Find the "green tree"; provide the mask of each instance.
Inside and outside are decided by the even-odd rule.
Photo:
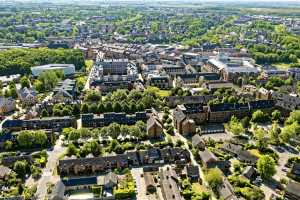
[[[252,117],[251,121],[257,123],[264,123],[268,121],[269,119],[269,118],[265,113],[260,110],[255,111],[252,115]]]
[[[300,131],[300,126],[296,120],[294,123],[293,121],[293,123],[289,125],[285,125],[284,127],[281,131],[280,135],[279,135],[282,141],[284,142],[288,142],[292,139],[299,135]]]
[[[263,179],[270,179],[276,172],[275,166],[276,166],[274,159],[270,156],[268,155],[264,155],[260,157],[257,163],[257,168],[260,175]]]
[[[232,116],[230,121],[227,126],[227,127],[231,133],[233,133],[235,135],[239,135],[245,132],[245,130],[242,124],[242,122],[241,124],[235,116]]]
[[[289,117],[288,118],[285,123],[289,125],[295,123],[293,122],[298,122],[299,125],[300,121],[300,110],[296,110],[292,112],[291,112]]]
[[[281,133],[281,129],[279,127],[277,122],[274,122],[272,125],[272,127],[270,131],[270,139],[272,143],[277,144],[279,143],[279,134]]]
[[[48,117],[49,115],[48,111],[45,109],[43,109],[41,113],[41,116],[44,117]]]
[[[211,168],[213,169],[209,169],[205,177],[206,180],[209,184],[211,188],[215,191],[217,191],[217,189],[222,183],[223,182],[222,173],[220,170],[221,169],[215,168]]]
[[[112,108],[114,112],[121,112],[122,110],[122,108],[119,102],[114,102]]]
[[[11,141],[7,140],[8,141],[5,141],[4,145],[4,149],[8,151],[12,150],[13,146],[13,143]]]
[[[73,104],[72,113],[75,117],[76,116],[79,115],[81,110],[80,111],[80,107],[79,104],[75,104],[74,106]]]
[[[78,150],[74,144],[73,143],[69,143],[67,148],[66,153],[68,156],[77,155],[78,151]]]
[[[28,78],[29,77],[23,76],[20,80],[21,87],[23,88],[28,87],[26,88],[30,88],[30,84],[31,86],[30,81]]]
[[[281,116],[281,112],[278,110],[274,110],[272,113],[272,120],[276,121],[280,120]]]
[[[81,108],[81,112],[84,113],[88,113],[89,112],[89,108],[87,104],[85,103],[83,104],[82,104]]]
[[[263,149],[267,147],[268,143],[266,136],[267,136],[267,132],[263,129],[261,128],[259,128],[254,131],[254,135],[256,140],[256,144],[259,149]]]
[[[25,178],[27,171],[28,165],[27,161],[16,161],[14,164],[13,169],[17,174],[17,176],[23,179]]]

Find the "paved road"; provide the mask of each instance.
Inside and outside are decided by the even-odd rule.
[[[132,168],[131,172],[134,179],[136,183],[136,188],[137,192],[136,199],[139,200],[139,199],[144,200],[148,200],[148,198],[146,194],[146,187],[144,178],[141,177],[141,175],[143,172],[143,168]]]
[[[61,136],[56,142],[56,143],[52,151],[47,152],[48,154],[48,160],[46,166],[43,171],[42,175],[39,181],[38,182],[36,194],[37,199],[40,200],[44,200],[46,196],[47,192],[47,183],[52,181],[53,176],[53,172],[55,169],[56,168],[59,157],[64,150],[66,148],[62,146],[63,141],[62,143]]]
[[[188,140],[180,134],[179,134],[177,130],[175,130],[175,136],[172,137],[173,143],[177,143],[175,142],[179,139],[184,142],[184,147],[188,150],[190,154],[191,162],[192,164],[199,167],[200,175],[200,177],[204,186],[208,188],[209,191],[209,185],[205,179],[204,174],[204,173],[201,167],[195,159],[188,145]],[[212,196],[212,200],[216,200],[216,198],[213,193],[214,192],[211,192]]]

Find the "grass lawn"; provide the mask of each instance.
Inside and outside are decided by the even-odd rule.
[[[171,95],[171,91],[169,90],[159,90],[157,93],[158,95],[162,97],[166,97]]]
[[[86,71],[90,71],[91,67],[92,69],[93,64],[93,60],[85,60],[86,70]]]
[[[252,149],[248,151],[253,155],[258,157],[258,158],[262,156],[258,150],[256,149]]]
[[[192,186],[192,191],[195,191],[193,192],[198,193],[207,192],[207,188],[202,185],[201,185],[198,183],[193,183]]]
[[[171,95],[171,91],[169,90],[162,90],[156,87],[150,86],[149,85],[146,89],[149,91],[155,92],[158,96],[162,97],[166,97]]]
[[[275,67],[279,69],[286,70],[289,68],[290,68],[291,63],[278,63],[274,64]],[[300,63],[300,59],[298,59],[298,63]]]
[[[284,63],[277,63],[273,65],[278,69],[286,70],[287,69],[290,67],[290,64]]]

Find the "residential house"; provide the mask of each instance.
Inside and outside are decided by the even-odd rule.
[[[290,75],[293,79],[297,80],[300,80],[300,69],[298,68],[288,68],[288,69],[289,77]]]
[[[103,176],[98,177],[98,181],[97,179],[98,185],[104,186],[103,187],[106,189],[112,189],[118,185],[119,179],[118,175],[112,172],[110,172],[108,173]]]
[[[217,80],[215,81],[210,81],[203,84],[202,87],[207,89],[208,91],[213,92],[219,89],[231,89],[233,88],[233,84],[230,82],[221,80]]]
[[[246,179],[253,180],[256,174],[256,171],[254,167],[252,166],[247,166],[242,173],[242,176],[246,178]]]
[[[80,158],[76,159],[72,158],[67,158],[60,160],[58,166],[58,170],[61,175],[65,175],[74,174],[78,175],[83,174],[92,174],[109,171],[113,169],[120,168],[125,168],[135,166],[147,165],[154,164],[173,164],[182,165],[186,164],[190,162],[190,156],[188,151],[184,149],[178,148],[167,148],[161,149],[155,148],[151,148],[147,150],[142,150],[134,152],[133,151],[122,154],[107,156],[100,157]]]
[[[98,184],[98,177],[94,176],[90,176],[88,177],[80,177],[72,178],[62,179],[62,182],[65,187],[65,192],[70,191],[75,191],[82,190],[91,189],[91,187]]]
[[[66,200],[65,193],[65,186],[63,182],[59,180],[59,181],[56,182],[49,197],[49,200]]]
[[[213,168],[217,167],[223,171],[223,172],[227,172],[230,167],[230,162],[228,161],[224,161],[220,160],[211,152],[209,150],[205,149],[204,151],[199,151],[199,155],[202,163],[204,167],[209,168]]]
[[[18,155],[14,156],[6,156],[2,158],[1,163],[3,165],[8,167],[12,167],[15,162],[18,161],[26,160],[29,163],[33,163],[33,159],[31,155]]]
[[[272,98],[272,93],[266,89],[262,87],[262,88],[259,89],[256,93],[256,97],[257,99],[268,100]]]
[[[147,121],[147,134],[149,138],[161,138],[163,134],[163,124],[161,120],[160,120],[158,115],[153,113],[153,115],[152,113]]]
[[[76,81],[74,80],[68,79],[63,80],[65,81],[60,81],[56,87],[55,87],[53,91],[53,95],[51,101],[58,103],[58,102],[61,103],[63,102],[64,103],[72,102],[75,98],[76,94]]]
[[[224,176],[222,185],[218,187],[218,191],[220,195],[221,198],[225,200],[238,200],[238,199],[234,192],[234,189],[227,179]]]
[[[164,200],[183,200],[183,198],[181,195],[179,187],[178,177],[176,173],[173,169],[169,168],[165,169],[162,169],[159,174],[160,180],[160,184],[163,197]]]
[[[1,165],[0,166],[0,180],[4,181],[8,181],[9,177],[12,172],[13,171],[9,168],[5,166]]]
[[[196,124],[200,124],[205,122],[207,120],[207,116],[206,107],[205,107],[200,104],[186,104],[182,105],[178,105],[176,109],[174,109],[173,114],[174,125],[178,132],[183,135],[187,135],[196,133]]]
[[[184,169],[184,173],[186,174],[190,181],[194,182],[198,182],[200,178],[200,174],[199,167],[194,165],[186,165]]]
[[[208,117],[209,122],[217,123],[224,122],[230,120],[233,115],[234,115],[239,118],[241,118],[250,114],[249,108],[249,104],[247,103],[220,103],[222,104],[218,104],[210,105],[209,108],[209,119]]]
[[[129,115],[128,115],[124,113],[116,113],[112,112],[114,113],[105,113],[100,115],[88,114],[83,114],[81,115],[82,127],[100,127],[107,126],[112,123],[125,124],[130,125],[134,125],[137,121],[141,121],[146,122],[148,119],[147,113],[145,112],[136,112],[135,114]]]
[[[204,141],[199,134],[195,134],[192,138],[192,145],[193,147],[198,149],[203,150],[205,149],[205,143]]]
[[[276,103],[274,104],[278,107],[282,108],[283,110],[290,111],[296,110],[300,108],[300,98],[298,96],[289,94],[280,93],[275,91],[270,91],[272,99],[274,99]]]
[[[214,134],[225,133],[225,128],[223,124],[219,123],[208,123],[210,124],[202,125],[199,127],[199,131],[200,135],[210,134]]]
[[[275,69],[275,68],[273,69],[265,69],[262,73],[261,75],[263,79],[267,79],[266,80],[270,78],[271,77],[277,77],[285,79],[289,78],[288,77],[288,72],[284,70]]]
[[[258,157],[257,157],[249,152],[250,151],[244,150],[243,150],[242,146],[230,143],[225,143],[221,148],[224,152],[228,153],[237,158],[239,161],[244,162],[250,165],[256,165],[256,163],[258,159]]]
[[[33,105],[37,103],[37,94],[35,90],[36,89],[30,88],[25,87],[25,88],[20,89],[18,92],[18,96],[22,105],[27,106]]]
[[[231,118],[232,114],[239,118],[244,118],[242,117],[248,116],[253,112],[257,110],[261,110],[265,112],[269,112],[274,108],[275,104],[274,100],[255,100],[257,101],[252,101],[248,103],[237,103],[231,104],[233,103],[227,103],[217,104],[209,106],[208,110],[209,114],[208,121],[211,122],[218,122],[216,123],[227,121]]]
[[[170,88],[172,83],[171,84],[171,80],[169,76],[170,75],[153,74],[149,74],[147,78],[147,85],[157,87],[161,89],[168,89]]]
[[[167,101],[169,107],[174,107],[178,105],[185,104],[199,104],[206,105],[209,101],[214,99],[215,97],[211,95],[205,95],[203,96],[170,96],[166,97],[166,101]]]
[[[75,127],[76,129],[77,123],[75,117],[65,116],[63,117],[54,117],[38,118],[25,120],[19,119],[6,120],[2,125],[3,129],[12,130],[19,130],[44,129],[61,130],[61,129],[69,127]]]
[[[14,111],[16,106],[15,104],[15,100],[10,97],[8,98],[4,97],[0,97],[0,115],[3,114]]]

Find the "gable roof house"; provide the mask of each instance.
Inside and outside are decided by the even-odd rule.
[[[55,87],[53,91],[54,93],[52,99],[53,102],[71,102],[75,99],[76,91],[76,81],[74,80],[69,79],[65,79],[64,81],[59,82],[57,86]]]
[[[102,176],[98,177],[98,184],[104,186],[104,188],[108,189],[112,189],[116,186],[118,185],[119,179],[118,175],[112,172],[107,173],[105,176]]]
[[[200,175],[199,167],[194,165],[186,165],[184,169],[185,173],[187,176],[191,181],[199,181]]]
[[[213,168],[217,167],[223,171],[223,172],[227,172],[230,167],[230,162],[225,160],[219,160],[213,153],[206,149],[203,151],[199,151],[199,155],[202,163],[206,168]]]
[[[300,109],[300,99],[299,97],[288,94],[281,93],[273,91],[271,91],[272,100],[273,99],[274,99],[276,103],[276,107],[277,106],[287,111],[292,111],[298,109]]]
[[[235,157],[240,161],[251,165],[255,165],[258,159],[259,158],[255,156],[248,151],[247,150],[243,150],[242,146],[230,143],[225,143],[221,148],[221,150],[230,154]]]
[[[160,182],[163,198],[165,200],[180,200],[184,199],[182,198],[178,184],[178,178],[176,172],[172,169],[168,168],[166,169],[162,169],[159,174],[160,178]]]
[[[178,105],[185,104],[199,104],[206,105],[209,101],[214,99],[215,97],[211,95],[204,95],[202,96],[170,96],[166,97],[166,101],[167,101],[169,107],[174,107]]]
[[[256,173],[256,171],[254,167],[252,166],[247,166],[242,173],[242,176],[250,180],[252,180],[254,177]]]
[[[11,174],[12,170],[9,168],[5,166],[1,165],[0,166],[0,179],[5,180],[7,180],[8,179],[10,174]]]
[[[227,200],[238,200],[238,199],[234,192],[234,189],[227,179],[224,176],[222,185],[218,187],[218,190],[220,195],[222,199]]]
[[[192,143],[193,147],[199,149],[203,150],[205,149],[205,145],[204,141],[199,134],[195,134],[192,138]]]
[[[206,107],[201,104],[185,104],[183,105],[178,105],[173,111],[174,126],[178,131],[181,134],[185,135],[194,134],[196,131],[196,124],[204,123],[207,119],[207,111]]]
[[[0,114],[4,114],[12,111],[15,109],[15,102],[11,97],[7,98],[5,97],[0,97]]]
[[[36,91],[32,88],[28,88],[27,87],[20,89],[18,92],[18,96],[20,100],[22,103],[22,105],[26,105],[26,106],[30,105],[34,105],[37,101],[37,95]]]
[[[51,194],[50,195],[49,200],[66,200],[65,195],[64,196],[65,192],[65,186],[63,182],[61,181],[57,181],[54,186]]]
[[[161,138],[163,133],[163,124],[161,120],[160,121],[159,116],[153,113],[153,115],[152,113],[147,121],[147,132],[148,138]]]

